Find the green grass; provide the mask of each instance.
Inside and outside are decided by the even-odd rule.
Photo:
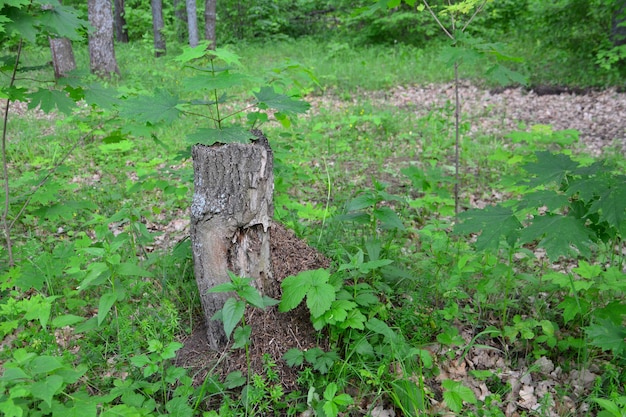
[[[65,118],[57,115],[55,125],[30,113],[10,118],[9,133],[11,216],[16,216],[37,183],[83,135],[83,141],[34,195],[12,230],[17,267],[8,269],[4,245],[0,250],[1,336],[7,344],[0,357],[5,369],[21,369],[29,377],[0,378],[0,406],[42,407],[86,404],[119,413],[141,410],[158,415],[179,406],[182,414],[210,408],[214,415],[241,415],[266,408],[301,413],[308,392],[313,409],[350,408],[350,401],[367,405],[393,404],[399,414],[413,408],[435,415],[430,399],[440,401],[441,385],[433,378],[463,356],[474,355],[473,346],[500,354],[505,368],[530,372],[525,366],[544,356],[568,370],[598,367],[605,371],[579,401],[593,404],[591,398],[623,399],[625,347],[618,337],[611,345],[593,332],[620,336],[624,329],[611,311],[622,311],[626,288],[622,285],[624,257],[611,249],[622,244],[621,235],[589,213],[589,225],[607,230],[608,240],[599,244],[590,261],[603,267],[597,270],[573,257],[554,262],[533,255],[538,243],[506,245],[507,235],[495,236],[495,249],[476,249],[474,234],[454,233],[452,110],[447,107],[418,118],[411,109],[378,104],[369,92],[407,84],[451,81],[451,73],[437,57],[436,48],[421,50],[405,46],[353,48],[343,42],[279,41],[271,45],[241,44],[232,47],[240,56],[247,73],[263,77],[287,62],[297,61],[312,70],[323,89],[334,93],[330,100],[321,100],[317,84],[297,71],[293,85],[322,104],[287,130],[274,122],[263,126],[276,156],[276,217],[333,259],[333,275],[317,277],[333,283],[337,298],[346,301],[322,319],[332,352],[301,352],[300,390],[288,396],[281,392],[269,358],[262,375],[236,376],[194,387],[185,371],[170,365],[176,342],[189,333],[201,313],[187,239],[160,249],[156,240],[171,221],[186,217],[192,190],[192,174],[185,134],[207,122],[190,117],[140,130],[126,120],[105,114],[101,125],[96,112]],[[513,208],[531,192],[517,181],[530,175],[522,168],[538,150],[563,149],[555,135],[553,144],[523,143],[513,147],[495,136],[481,135],[462,144],[462,205],[467,207],[470,195],[489,200],[495,191]],[[123,95],[163,88],[181,94],[181,79],[187,76],[170,57],[153,59],[146,43],[120,45],[116,50],[123,78],[111,82]],[[449,380],[445,406],[463,416],[497,416],[509,387],[497,368],[485,379],[491,393],[480,401]],[[43,49],[28,49],[25,61],[33,64],[47,58]],[[522,221],[541,214],[533,204],[516,212]],[[247,409],[238,391],[244,383],[257,408]],[[85,46],[75,48],[80,68],[88,66]],[[612,154],[615,175],[626,166],[625,158]],[[72,377],[72,369],[83,373],[88,389]],[[574,395],[565,383],[554,391],[559,395]],[[594,160],[581,153],[573,158],[588,165]],[[48,79],[51,71],[40,70],[31,78]],[[577,267],[572,274],[553,272],[559,268]],[[52,394],[41,390],[51,384],[61,384]],[[479,68],[471,68],[470,77],[480,75]],[[583,210],[565,205],[563,211]]]

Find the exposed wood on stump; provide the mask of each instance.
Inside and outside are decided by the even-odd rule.
[[[211,287],[230,281],[228,271],[240,276],[253,278],[253,284],[263,295],[272,277],[270,254],[269,228],[273,212],[273,155],[266,138],[260,132],[255,131],[258,140],[251,144],[234,143],[214,146],[195,145],[192,150],[195,189],[191,209],[191,235],[195,274],[207,327],[209,345],[216,350],[224,347],[227,342],[221,322],[211,320],[214,314],[223,307],[224,303],[232,294],[216,293],[206,293]]]

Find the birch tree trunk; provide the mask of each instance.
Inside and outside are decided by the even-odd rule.
[[[205,39],[210,41],[210,48],[215,50],[216,44],[216,0],[205,0],[205,10],[204,14],[205,18]]]
[[[54,68],[55,78],[60,78],[65,76],[70,72],[76,69],[76,64],[71,41],[66,38],[54,38],[50,37],[49,42],[51,51],[53,67]]]
[[[273,277],[270,255],[270,224],[273,213],[273,155],[267,139],[260,132],[255,131],[258,140],[251,144],[233,143],[213,146],[195,145],[192,150],[195,189],[191,209],[191,237],[195,274],[207,326],[208,340],[212,349],[217,350],[224,348],[227,342],[222,323],[210,320],[232,294],[218,293],[206,293],[209,289],[221,283],[230,282],[229,271],[239,276],[253,278],[253,284],[261,294],[266,294],[269,288],[268,284]]]
[[[89,22],[94,29],[89,35],[89,51],[91,72],[103,77],[109,77],[113,73],[119,74],[119,70],[115,56],[113,34],[113,20],[112,9],[110,0],[88,0],[88,10]]]
[[[166,50],[166,42],[162,32],[164,25],[162,6],[163,5],[162,0],[151,0],[152,15],[153,21],[153,32],[154,42],[155,56],[159,57],[165,54]]]
[[[194,47],[198,46],[199,39],[197,21],[197,17],[196,0],[186,0],[187,19],[188,25],[189,46]]]

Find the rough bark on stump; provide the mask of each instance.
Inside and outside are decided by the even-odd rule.
[[[213,146],[195,145],[192,150],[194,170],[194,194],[191,209],[191,237],[195,274],[203,309],[210,346],[216,350],[224,347],[227,343],[222,323],[211,319],[215,313],[223,307],[224,303],[232,294],[216,293],[206,293],[211,287],[230,281],[228,270],[239,276],[253,278],[253,283],[262,295],[272,277],[270,254],[269,228],[273,212],[273,155],[266,138],[260,132],[255,131],[258,140],[250,144],[233,143]]]

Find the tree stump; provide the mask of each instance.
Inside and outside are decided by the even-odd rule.
[[[230,281],[229,271],[239,276],[253,278],[253,285],[264,295],[272,276],[269,230],[273,212],[273,155],[267,140],[260,131],[252,131],[258,139],[250,144],[232,143],[209,146],[195,145],[192,150],[194,170],[194,193],[191,208],[191,237],[195,274],[206,322],[209,345],[215,350],[223,349],[227,343],[222,323],[211,319],[232,294],[218,293],[206,293],[211,287]]]

